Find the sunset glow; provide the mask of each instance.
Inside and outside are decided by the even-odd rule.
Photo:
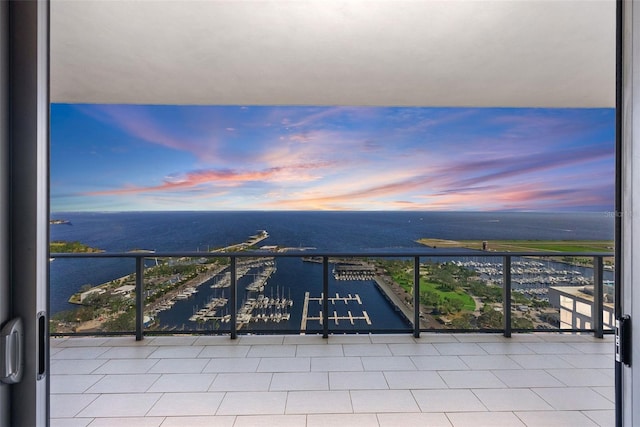
[[[405,210],[610,211],[614,205],[614,111],[610,109],[546,109],[299,107],[66,105],[53,104],[51,116],[51,211],[204,210]]]

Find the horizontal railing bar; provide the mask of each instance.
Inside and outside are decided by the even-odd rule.
[[[604,252],[515,252],[494,251],[489,252],[469,250],[467,251],[437,252],[414,251],[408,252],[308,252],[300,253],[259,251],[253,252],[181,252],[183,251],[138,253],[122,252],[63,253],[50,253],[50,257],[59,258],[163,258],[183,257],[226,258],[230,257],[245,258],[263,257],[292,258],[327,257],[336,258],[341,257],[352,258],[356,257],[361,258],[422,257],[426,258],[433,257],[503,257],[507,256],[520,257],[614,257],[614,253]]]

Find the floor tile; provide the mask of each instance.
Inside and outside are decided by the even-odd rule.
[[[327,372],[295,372],[291,373],[274,373],[270,387],[270,391],[290,391],[315,390],[319,391],[324,390],[329,390],[329,377]]]
[[[203,373],[230,372],[256,372],[260,359],[254,358],[249,359],[241,358],[243,359],[233,358],[212,358],[205,366],[202,371]]]
[[[329,340],[324,338],[320,334],[314,335],[306,334],[308,335],[285,335],[283,344],[310,345],[327,345]]]
[[[562,342],[545,342],[541,343],[525,343],[524,345],[526,346],[537,354],[561,354],[565,355],[576,354],[580,354],[580,351],[566,343]]]
[[[113,360],[108,360],[93,372],[97,374],[138,374],[147,372],[160,360],[156,359],[117,359]]]
[[[160,375],[159,379],[149,387],[148,392],[203,392],[207,391],[215,378],[217,374],[205,374],[199,373],[197,374],[164,374]]]
[[[372,343],[384,343],[388,344],[409,343],[415,343],[415,339],[411,333],[404,334],[372,334],[370,337]]]
[[[129,393],[125,394],[102,394],[77,415],[81,417],[93,417],[97,418],[114,417],[145,416],[151,408],[162,395],[158,393]]]
[[[88,393],[137,393],[144,392],[161,376],[157,374],[128,374],[124,375],[106,375],[87,390]]]
[[[50,357],[52,360],[75,359],[96,359],[101,355],[109,350],[109,348],[97,347],[69,347],[63,349]]]
[[[212,392],[206,393],[165,393],[148,412],[147,416],[190,416],[215,415],[218,408],[224,396],[224,393]]]
[[[75,416],[95,400],[99,397],[99,395],[93,394],[52,394],[50,397],[51,418],[68,418]]]
[[[614,383],[611,378],[601,373],[594,369],[547,369],[546,371],[551,375],[568,386],[576,387],[589,386],[613,386]]]
[[[382,372],[329,372],[329,386],[331,390],[338,390],[387,389],[389,388]]]
[[[421,333],[420,338],[414,338],[415,343],[459,343],[460,341],[453,334],[445,333]]]
[[[236,345],[228,346],[219,345],[217,346],[207,346],[199,353],[198,358],[216,358],[245,357],[251,347],[249,346]]]
[[[405,371],[388,371],[383,373],[390,389],[442,389],[447,388],[446,384],[438,373],[434,371],[421,371],[415,372]]]
[[[110,359],[133,359],[137,358],[142,359],[146,358],[152,353],[158,349],[158,347],[152,346],[140,346],[138,347],[132,346],[130,347],[113,347],[109,349],[105,352],[100,355],[99,358]]]
[[[64,339],[52,338],[50,341],[51,345],[58,347],[99,347],[109,343],[110,339],[106,338],[96,337],[70,337],[72,338]],[[129,340],[134,341],[133,339],[129,338]]]
[[[351,399],[354,413],[376,413],[399,412],[420,412],[420,409],[409,390],[359,390],[355,391],[351,391]]]
[[[472,389],[473,393],[479,398],[489,411],[517,411],[540,410],[548,410],[553,409],[547,402],[529,389]]]
[[[409,356],[382,356],[378,357],[361,357],[363,368],[368,371],[415,371],[417,368]]]
[[[470,369],[458,356],[409,356],[418,370],[468,370]]]
[[[330,335],[328,338],[328,344],[365,344],[372,343],[371,339],[371,335],[361,334],[356,335],[350,334],[337,334],[335,335]]]
[[[539,336],[543,342],[551,342],[572,343],[593,342],[593,335],[576,334],[568,333],[552,333],[548,334],[539,334]]]
[[[471,390],[413,390],[412,393],[422,412],[467,412],[486,411],[487,409]]]
[[[512,412],[450,412],[447,415],[454,427],[513,427],[520,426],[525,427],[525,424],[520,421],[516,415]]]
[[[451,424],[444,413],[382,413],[377,415],[378,421],[380,427],[396,427],[400,426],[405,427],[451,427]]]
[[[248,358],[265,357],[296,357],[296,345],[252,345],[247,355]]]
[[[242,336],[238,339],[238,343],[242,345],[282,345],[284,341],[284,336],[274,335],[246,335]]]
[[[149,355],[149,358],[193,358],[197,357],[203,351],[204,347],[200,346],[163,346],[157,348],[154,352]]]
[[[304,357],[291,357],[281,358],[273,357],[261,358],[257,368],[257,372],[309,372],[311,365],[311,359]]]
[[[438,372],[449,388],[504,388],[505,384],[500,381],[499,378],[490,371],[440,371]]]
[[[299,345],[297,348],[296,357],[339,357],[344,356],[343,347],[341,344],[334,344],[330,345],[326,344],[313,344],[311,345]]]
[[[142,347],[150,345],[153,341],[154,337],[146,337],[142,340],[138,341],[132,336],[117,336],[115,337],[110,337],[106,338],[102,346],[111,347]]]
[[[90,427],[158,427],[162,425],[165,417],[127,417],[125,418],[96,418],[90,425]]]
[[[233,427],[236,420],[236,416],[221,416],[185,416],[181,417],[171,416],[167,416],[161,427]]]
[[[407,356],[430,355],[440,355],[436,349],[433,344],[403,343],[405,344],[388,344],[389,349],[394,356]]]
[[[502,369],[517,369],[521,366],[505,355],[475,355],[473,356],[461,355],[460,359],[473,370],[482,370],[491,369],[495,370]]]
[[[615,387],[613,386],[610,386],[606,387],[590,387],[590,388],[598,393],[612,402],[615,402]]]
[[[514,413],[529,427],[587,427],[598,426],[594,422],[585,415],[577,411],[568,411],[564,412],[560,411],[539,411],[529,412],[526,411]]]
[[[160,336],[156,337],[153,337],[150,343],[155,346],[185,346],[185,347],[194,345],[195,342],[198,337],[194,336]]]
[[[91,374],[108,361],[106,360],[56,360],[51,362],[50,369],[52,375],[61,374]]]
[[[266,415],[275,414],[284,414],[287,397],[287,392],[233,392],[231,393],[226,393],[217,411],[217,415],[257,415],[262,414]]]
[[[286,403],[286,414],[306,414],[329,413],[337,414],[338,413],[352,413],[351,399],[348,391],[293,391],[288,393],[288,397]]]
[[[551,369],[558,368],[556,369],[574,368],[568,362],[555,355],[543,355],[534,354],[530,355],[509,355],[508,357],[513,360],[525,369]]]
[[[375,414],[312,414],[307,416],[307,422],[306,427],[325,427],[330,426],[353,427],[369,427],[378,425],[378,421]]]
[[[613,342],[585,342],[583,343],[570,343],[569,345],[574,348],[578,350],[582,353],[589,354],[604,354],[612,356],[613,350],[612,351]]]
[[[209,363],[209,359],[160,359],[147,371],[150,373],[198,373],[202,372],[205,367]],[[157,359],[149,359],[153,361]]]
[[[565,410],[569,411],[578,410],[610,410],[614,408],[614,404],[603,396],[587,387],[567,387],[563,388],[534,388],[531,390],[540,396],[554,408],[558,410]]]
[[[233,427],[305,427],[307,424],[307,419],[306,415],[251,415],[247,416],[237,416],[235,423]]]
[[[387,344],[342,344],[343,351],[345,356],[390,356],[392,355]]]
[[[360,357],[323,357],[319,358],[311,358],[311,371],[350,371],[362,371],[364,370],[362,362]]]
[[[615,410],[588,410],[581,412],[601,427],[614,427],[615,423]]]
[[[580,354],[576,355],[560,355],[558,356],[573,366],[577,368],[606,369],[614,369],[615,365],[615,360],[612,355],[590,354]]]
[[[50,375],[50,390],[51,394],[81,393],[86,392],[87,389],[105,376],[101,375],[94,375],[89,374],[85,375]]]
[[[226,335],[221,335],[203,336],[197,337],[197,338],[193,345],[210,346],[231,346],[238,345],[238,340],[231,339],[230,336],[225,334]]]
[[[93,420],[93,418],[52,418],[50,421],[50,427],[87,427]]]
[[[498,343],[480,343],[479,346],[485,351],[489,354],[534,354],[533,350],[526,346],[522,343],[514,342],[502,342]]]
[[[432,345],[434,345],[440,355],[460,356],[467,355],[487,355],[486,351],[476,343],[437,343]]]
[[[271,373],[219,373],[208,390],[213,391],[268,391],[271,383],[272,375]]]
[[[494,375],[510,388],[552,387],[564,387],[565,385],[557,379],[545,371],[533,369],[528,370],[520,369],[515,370],[500,370],[492,371]]]
[[[455,336],[459,342],[466,343],[464,342],[479,343],[502,342],[506,342],[510,341],[510,338],[507,338],[500,334],[488,333],[465,333],[461,334],[456,334]]]

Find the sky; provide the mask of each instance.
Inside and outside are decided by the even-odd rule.
[[[614,201],[614,109],[429,108],[423,107],[184,106],[52,104],[51,109],[51,212],[94,211],[155,211],[332,210],[509,211],[613,211]]]

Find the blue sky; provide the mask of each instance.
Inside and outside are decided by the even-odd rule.
[[[79,211],[182,210],[454,210],[477,211],[612,211],[614,202],[614,109],[511,109],[467,108],[327,107],[85,105],[54,104],[51,108],[51,208],[52,212]]]

